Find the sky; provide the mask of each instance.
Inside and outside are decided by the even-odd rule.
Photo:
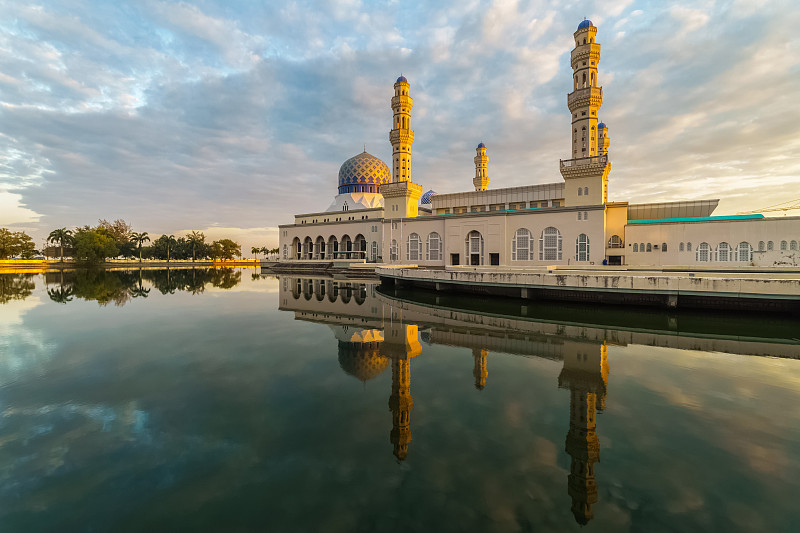
[[[570,158],[570,118],[565,96],[571,89],[570,53],[577,24],[586,17],[593,21],[602,50],[598,79],[605,97],[598,117],[610,128],[610,200],[631,203],[721,198],[716,215],[754,210],[800,198],[800,10],[792,0],[643,1],[441,0],[432,2],[345,0],[260,2],[244,1],[79,0],[38,2],[7,0],[0,3],[0,226],[33,234],[38,246],[51,230],[121,218],[152,235],[203,230],[209,239],[235,237],[248,253],[251,246],[277,247],[277,225],[293,222],[293,214],[326,210],[336,192],[339,165],[363,150],[389,162],[392,84],[401,73],[412,83],[413,181],[441,193],[471,190],[476,144],[488,145],[490,189],[560,181],[559,158]]]

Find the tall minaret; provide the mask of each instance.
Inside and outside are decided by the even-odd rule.
[[[476,155],[474,159],[476,171],[475,178],[472,180],[476,191],[486,190],[488,188],[489,180],[487,169],[489,157],[486,154],[486,145],[482,142],[476,147]]]
[[[394,322],[384,329],[384,343],[382,347],[382,355],[391,358],[392,376],[392,390],[388,403],[390,409],[392,413],[392,429],[390,433],[390,441],[393,446],[393,452],[398,461],[404,461],[408,454],[409,445],[412,439],[410,417],[414,405],[410,387],[410,367],[411,359],[422,352],[417,325],[406,325],[398,322]]]
[[[387,221],[418,216],[418,202],[422,192],[422,186],[411,182],[411,149],[414,139],[414,133],[410,128],[410,113],[413,105],[413,101],[409,94],[410,85],[406,77],[400,76],[394,85],[394,95],[391,100],[391,107],[393,111],[393,127],[388,136],[393,149],[392,174],[393,178],[391,183],[381,185],[380,192],[384,200],[384,217]]]
[[[488,375],[487,364],[487,356],[489,352],[487,349],[479,348],[473,348],[472,350],[474,361],[473,375],[475,379],[475,385],[476,389],[481,390],[485,388]]]
[[[411,147],[414,141],[414,132],[410,128],[411,110],[413,106],[413,100],[409,95],[410,84],[405,77],[401,75],[394,85],[394,96],[391,100],[391,107],[393,111],[393,128],[390,132],[390,142],[393,148],[393,165],[392,170],[393,182],[409,181],[411,177]]]
[[[600,58],[600,45],[595,42],[596,29],[590,20],[583,20],[574,34],[575,46],[571,54],[571,64],[573,71],[572,91],[568,96],[568,105],[571,115],[572,143],[570,153],[571,159],[561,161],[561,173],[566,182],[565,191],[565,206],[605,204],[608,200],[608,174],[610,170],[607,154],[601,154],[599,145],[598,118],[599,109],[602,103],[602,88],[598,86],[598,65]]]

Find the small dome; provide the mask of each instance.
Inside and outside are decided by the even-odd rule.
[[[598,129],[605,129],[608,127],[605,125],[606,124],[602,122],[598,124]]]
[[[477,147],[478,149],[481,148],[486,148],[485,144],[482,141]]]
[[[408,81],[405,77],[401,75],[401,76],[397,78],[396,83],[400,83],[402,82],[404,83],[408,83]]]
[[[340,367],[343,371],[363,382],[370,380],[378,376],[389,366],[390,362],[389,358],[382,356],[379,350],[381,343],[377,342],[357,343],[340,341],[338,343],[338,356]]]
[[[579,29],[580,29],[593,26],[593,24],[591,20],[585,19],[579,23],[578,28]]]
[[[424,205],[428,205],[432,203],[432,196],[437,194],[434,190],[429,190],[421,196],[419,204]]]
[[[365,151],[344,162],[339,170],[338,183],[339,194],[358,192],[369,192],[378,193],[378,186],[391,182],[391,173],[388,166],[381,160]]]

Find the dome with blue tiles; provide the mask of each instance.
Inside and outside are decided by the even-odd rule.
[[[401,76],[397,78],[396,83],[401,83],[399,82],[408,83],[408,81],[405,77],[401,75]]]
[[[608,127],[605,125],[606,124],[602,122],[598,124],[598,129],[605,129]]]
[[[430,205],[432,202],[432,196],[436,195],[437,194],[434,190],[429,190],[421,196],[419,203],[422,205]]]
[[[482,141],[477,147],[478,149],[483,148],[487,147],[486,146]]]
[[[343,163],[339,171],[338,186],[339,194],[363,192],[370,193],[378,193],[380,185],[391,182],[391,175],[389,167],[381,160],[365,151],[349,159]]]
[[[593,24],[591,20],[585,19],[579,23],[578,28],[578,29],[582,29],[584,28],[593,26]]]

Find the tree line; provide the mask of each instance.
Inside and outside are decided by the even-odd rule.
[[[231,260],[242,256],[241,245],[233,240],[227,238],[208,242],[203,232],[193,231],[185,236],[163,235],[152,239],[147,232],[134,232],[132,226],[120,218],[111,222],[101,218],[96,226],[85,226],[72,229],[64,228],[55,229],[49,233],[45,245],[41,250],[37,250],[31,237],[24,232],[13,232],[5,228],[0,228],[0,259],[18,258],[31,259],[39,255],[47,257],[70,257],[81,263],[100,263],[109,258],[154,259],[170,261],[175,260]],[[278,248],[254,247],[250,251],[255,255],[260,254],[278,254]]]

